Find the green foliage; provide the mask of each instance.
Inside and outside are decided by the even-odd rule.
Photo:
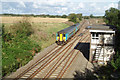
[[[93,13],[92,15],[91,13],[90,18],[94,18]]]
[[[114,8],[110,8],[110,9],[105,11],[105,17],[104,15],[105,21],[106,23],[110,25],[113,25],[119,27],[120,23],[119,25],[120,21],[120,17],[119,19],[120,11],[119,10]]]
[[[62,15],[61,18],[67,18],[67,15]]]
[[[120,33],[120,10],[114,8],[110,8],[110,9],[105,11],[105,16],[104,16],[106,24],[115,26],[116,28],[116,41],[114,42],[116,42],[115,46],[117,51],[119,51],[120,54],[120,35],[119,37]]]
[[[77,14],[77,17],[81,22],[82,18],[82,14]]]
[[[32,34],[33,33],[31,24],[29,22],[27,19],[27,18],[22,19],[24,20],[17,22],[19,23],[13,24],[15,25],[11,27],[12,29],[12,34],[14,31],[14,34],[26,34],[26,36],[28,36]]]
[[[71,21],[75,23],[77,23],[81,21],[82,19],[82,14],[78,14],[72,13],[68,15],[69,22],[70,21]]]
[[[67,18],[67,15],[61,15],[63,16],[59,15],[52,15],[46,14],[48,15],[44,14],[39,15],[29,14],[13,14],[3,13],[5,14],[0,14],[0,16],[17,16],[28,17],[32,17],[30,16],[35,17],[42,17],[46,18],[44,17],[55,18]]]
[[[96,75],[95,77],[92,71],[86,68],[85,68],[84,72],[76,71],[74,72],[77,74],[73,74],[74,76],[74,80],[93,80],[97,79]]]
[[[72,13],[71,15],[70,13],[68,17],[69,21],[76,22],[76,18],[77,18],[76,14]]]
[[[83,16],[84,19],[89,19],[91,17],[87,16]]]
[[[120,54],[118,53],[117,52],[114,58],[111,62],[111,66],[115,69],[113,70],[119,70],[120,68]]]
[[[2,56],[3,54],[2,59],[2,75],[5,76],[9,74],[14,71],[20,67],[25,65],[26,64],[31,60],[35,53],[32,52],[39,52],[41,48],[38,44],[30,40],[28,37],[33,33],[31,25],[28,21],[24,19],[24,20],[20,22],[15,24],[12,26],[11,27],[12,30],[10,32],[6,31],[4,25],[2,25]]]

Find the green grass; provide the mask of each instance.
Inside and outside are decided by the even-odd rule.
[[[31,35],[30,39],[34,41],[39,42],[37,43],[42,46],[41,47],[42,50],[47,47],[54,43],[55,43],[56,37],[56,32],[57,32],[65,28],[70,27],[66,24],[62,23],[35,23],[31,25],[35,28],[34,29],[35,33]]]
[[[70,26],[63,23],[30,23],[25,21],[21,21],[23,22],[11,24],[8,23],[3,25],[2,42],[2,72],[2,76],[6,76],[10,74],[12,72],[16,71],[19,67],[23,66],[29,62],[33,57],[35,54],[36,53],[40,51],[54,43],[55,43],[56,37],[56,32]]]

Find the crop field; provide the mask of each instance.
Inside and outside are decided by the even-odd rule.
[[[28,17],[30,22],[33,23],[60,23],[68,21],[68,19],[60,18],[48,18],[34,17]],[[2,23],[15,23],[23,19],[25,17],[9,17],[3,16],[2,19]]]
[[[23,66],[29,62],[33,57],[34,55],[42,50],[47,47],[54,43],[55,43],[56,36],[56,32],[63,29],[67,27],[69,27],[70,26],[64,23],[67,21],[68,21],[68,19],[56,18],[41,18],[35,17],[37,18],[31,17],[2,17],[2,30],[3,34],[2,41],[2,69],[3,67],[2,75],[4,76],[8,75],[12,72],[16,71],[19,67]]]

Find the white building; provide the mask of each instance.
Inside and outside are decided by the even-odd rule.
[[[90,44],[90,50],[89,61],[94,62],[92,63],[104,64],[108,64],[106,63],[110,61],[112,57],[115,52],[114,51],[114,45],[115,31],[112,29],[110,29],[110,26],[100,25],[95,25],[93,26],[89,26],[90,28],[89,32],[90,32],[91,39]]]

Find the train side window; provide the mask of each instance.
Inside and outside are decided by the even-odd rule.
[[[63,37],[65,37],[65,33],[64,32]]]

